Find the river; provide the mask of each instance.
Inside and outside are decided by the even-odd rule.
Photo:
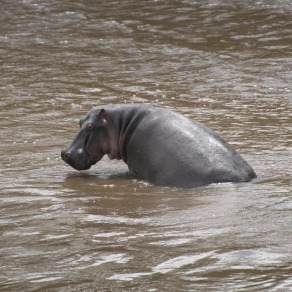
[[[0,79],[0,225],[1,231],[0,254],[0,291],[232,291],[292,291],[292,204],[291,171],[292,143],[291,124],[292,4],[290,0],[224,0],[173,0],[78,1],[36,0],[2,0],[1,4],[0,33],[1,72]],[[220,184],[189,190],[156,187],[129,176],[124,162],[104,159],[87,171],[77,172],[61,160],[60,151],[68,145],[78,131],[78,122],[94,104],[100,105],[110,103],[143,103],[170,108],[207,125],[216,131],[242,155],[256,171],[258,178],[250,183],[238,184]]]

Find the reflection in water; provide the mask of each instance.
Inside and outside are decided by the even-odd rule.
[[[291,1],[284,1],[143,1],[94,1],[89,3],[82,1],[64,2],[40,0],[27,1],[4,1],[0,22],[2,63],[0,85],[2,90],[0,101],[1,132],[0,151],[1,235],[0,252],[1,290],[17,291],[46,290],[66,291],[71,290],[125,291],[230,291],[291,290],[291,194],[291,128],[290,124],[291,114]],[[259,179],[247,184],[220,184],[192,190],[160,188],[138,181],[129,176],[125,163],[104,159],[87,172],[76,172],[61,161],[60,150],[71,141],[78,128],[78,121],[93,104],[120,103],[127,102],[146,102],[168,107],[206,124],[221,134],[254,167]]]

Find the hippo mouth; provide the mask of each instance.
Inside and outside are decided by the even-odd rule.
[[[77,149],[73,146],[61,151],[61,156],[64,162],[71,166],[73,168],[79,171],[85,170],[89,169],[92,165],[96,163],[96,161],[90,159],[90,158],[89,154],[87,150],[87,146],[89,139],[88,135],[84,140],[83,144],[81,148]]]
[[[88,169],[95,163],[91,161],[90,160],[87,153],[86,152],[85,158],[83,153],[82,157],[83,156],[82,160],[79,153],[78,155],[78,152],[81,152],[79,149],[76,154],[69,151],[63,150],[61,152],[61,157],[65,163],[66,163],[72,167],[73,168],[79,171]]]

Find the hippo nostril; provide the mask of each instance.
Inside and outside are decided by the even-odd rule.
[[[64,150],[61,151],[61,156],[63,160],[67,162],[70,158],[71,153],[68,151],[67,152]]]

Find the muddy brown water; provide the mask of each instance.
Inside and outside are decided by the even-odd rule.
[[[105,1],[5,0],[1,2],[0,29],[1,72],[0,125],[0,291],[292,291],[292,277],[291,124],[292,4],[289,0],[233,1],[152,0],[126,1]],[[190,190],[159,188],[134,179],[127,174],[127,167],[122,162],[105,159],[87,171],[77,172],[62,162],[59,151],[68,145],[78,130],[78,121],[94,104],[127,103],[144,103],[167,107],[206,124],[222,135],[253,167],[259,176],[254,182],[243,184],[221,184]]]

